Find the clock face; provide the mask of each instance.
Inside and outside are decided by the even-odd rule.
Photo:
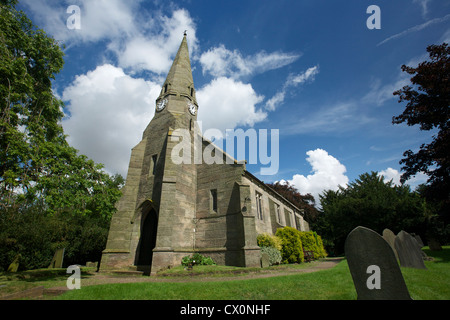
[[[157,111],[160,111],[164,109],[167,104],[168,100],[167,102],[167,99],[162,99],[164,100],[159,101],[156,106]]]
[[[189,112],[193,115],[195,115],[197,111],[197,109],[196,105],[191,102],[188,102],[188,106]]]

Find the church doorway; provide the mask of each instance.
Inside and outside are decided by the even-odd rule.
[[[154,209],[151,210],[143,214],[141,222],[141,233],[139,241],[138,249],[138,253],[137,266],[146,266],[151,267],[152,262],[153,250],[156,244],[157,226],[157,215]]]

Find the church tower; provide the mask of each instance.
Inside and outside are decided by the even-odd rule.
[[[171,151],[183,137],[172,136],[181,130],[193,139],[194,126],[197,116],[198,105],[196,99],[187,43],[185,34],[158,98],[156,99],[155,115],[143,133],[142,141],[132,149],[128,172],[122,196],[117,205],[117,210],[112,219],[107,244],[102,256],[101,270],[122,269],[136,266],[137,270],[149,271],[153,264],[153,271],[162,267],[180,264],[181,258],[192,252],[195,213],[196,209],[197,176],[196,167],[192,160],[190,163],[175,164],[171,158]]]

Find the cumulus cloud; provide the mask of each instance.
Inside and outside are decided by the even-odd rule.
[[[159,26],[148,30],[145,33],[141,33],[120,42],[113,42],[107,47],[112,51],[116,53],[120,67],[129,68],[133,71],[140,71],[145,70],[160,74],[168,71],[172,63],[173,58],[180,45],[182,34],[186,31],[188,35],[187,39],[189,48],[191,55],[197,50],[197,42],[195,24],[188,11],[181,9],[174,10],[171,17],[165,16],[157,17],[150,23],[147,24]],[[153,29],[161,31],[156,33]]]
[[[142,139],[142,133],[152,117],[154,112],[154,102],[160,91],[160,86],[152,82],[133,78],[125,74],[122,69],[109,64],[105,64],[83,75],[78,76],[71,85],[64,90],[62,98],[66,103],[68,110],[67,116],[62,122],[65,132],[69,135],[68,142],[83,153],[97,162],[103,163],[110,173],[119,173],[126,176],[131,149]]]
[[[383,176],[384,180],[382,181],[387,182],[392,180],[392,183],[398,186],[401,185],[400,180],[402,173],[395,169],[389,167],[385,170],[379,171],[378,174],[379,176]],[[428,176],[422,172],[419,172],[419,173],[412,177],[408,180],[405,183],[414,189],[416,187],[420,184],[426,183],[428,179]]]
[[[319,195],[325,190],[337,190],[339,186],[346,187],[349,181],[348,177],[345,175],[346,171],[346,167],[342,164],[334,157],[328,154],[328,152],[319,148],[315,150],[311,150],[306,153],[308,157],[306,159],[312,168],[312,174],[306,176],[298,174],[295,174],[288,182],[296,187],[301,194],[311,193],[316,200],[316,203],[319,203]]]
[[[385,170],[383,170],[379,172],[378,173],[379,176],[383,176],[383,181],[386,183],[390,181],[392,181],[392,183],[396,185],[400,185],[401,184],[400,181],[401,173],[397,170],[389,167]]]
[[[210,128],[216,128],[220,130],[224,133],[226,129],[232,129],[238,126],[252,126],[256,123],[265,119],[267,115],[266,113],[257,108],[257,104],[261,102],[264,98],[256,93],[251,85],[239,81],[224,77],[220,77],[212,81],[208,84],[197,91],[196,94],[200,109],[198,115],[198,120],[202,122],[203,130]]]
[[[61,1],[53,0],[24,0],[20,2],[31,8],[40,26],[43,26],[45,30],[54,36],[58,40],[62,40],[68,44],[79,41],[83,42],[96,41],[106,39],[111,39],[126,34],[133,33],[137,31],[133,14],[139,2],[130,3],[129,1],[117,0],[98,0],[94,1],[86,0],[80,0],[75,3],[69,3],[64,6]],[[81,28],[76,30],[67,29],[66,25],[67,19],[71,16],[71,12],[67,13],[68,4],[74,4],[80,7]]]
[[[226,76],[234,78],[238,78],[255,74],[266,72],[266,71],[279,68],[291,63],[298,59],[301,55],[278,52],[268,53],[264,51],[245,57],[237,50],[230,51],[223,45],[212,48],[201,55],[199,60],[202,66],[203,74],[208,73],[215,77],[221,77]]]

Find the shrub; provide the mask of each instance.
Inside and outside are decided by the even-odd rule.
[[[317,259],[321,257],[321,251],[318,246],[315,238],[313,232],[309,231],[310,232],[300,232],[300,237],[302,242],[303,250],[305,251],[309,251],[313,252],[314,256],[314,259]]]
[[[281,263],[282,261],[282,256],[280,250],[277,249],[273,247],[261,247],[261,253],[266,253],[269,257],[269,264],[272,265],[277,265]]]
[[[281,239],[282,247],[281,254],[283,259],[283,263],[296,263],[303,262],[304,258],[302,244],[300,236],[300,232],[294,228],[290,227],[286,227],[282,228],[278,228],[275,235]]]
[[[271,247],[281,251],[282,247],[280,238],[276,236],[268,234],[269,233],[262,233],[257,236],[257,243],[259,247]]]
[[[198,253],[195,253],[191,256],[187,256],[183,257],[181,263],[183,266],[187,266],[190,264],[192,264],[192,266],[197,265],[216,265],[216,264],[211,257],[206,257]]]
[[[322,239],[320,235],[315,234],[316,238],[316,241],[320,251],[320,257],[323,258],[327,257],[328,254],[327,253],[324,247]]]

